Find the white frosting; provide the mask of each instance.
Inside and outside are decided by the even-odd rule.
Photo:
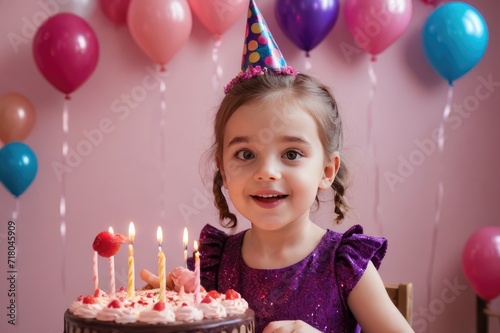
[[[109,307],[105,307],[94,317],[98,320],[107,321],[114,321],[117,323],[123,323],[121,324],[129,323],[137,322],[138,310],[131,307],[123,307],[117,308]]]
[[[77,309],[81,306],[82,302],[80,301],[75,301],[70,305],[69,310],[70,312],[74,314]]]
[[[235,315],[244,313],[248,308],[248,304],[246,300],[239,298],[240,299],[228,300],[222,300],[222,304],[225,308],[227,312],[227,315]]]
[[[154,310],[154,304],[158,302],[159,289],[152,289],[150,290],[142,290],[136,291],[135,296],[129,299],[126,291],[120,291],[113,295],[102,294],[98,297],[92,299],[97,303],[91,304],[83,304],[83,297],[72,303],[69,308],[70,312],[79,317],[104,321],[112,321],[123,324],[136,322],[138,321],[151,324],[162,324],[171,323],[176,321],[183,322],[189,322],[200,321],[204,318],[211,319],[219,319],[231,315],[244,313],[248,308],[248,304],[245,300],[241,298],[233,300],[225,300],[225,295],[222,293],[220,298],[214,299],[209,303],[202,303],[197,306],[194,305],[194,293],[186,293],[180,296],[176,291],[166,291],[166,296],[165,309],[161,311]],[[116,308],[108,306],[111,301],[119,301],[120,307]],[[202,298],[207,294],[203,291]]]
[[[175,321],[175,315],[171,307],[165,307],[165,310],[159,311],[153,309],[141,311],[139,314],[138,320],[145,323],[154,324],[164,324],[171,323]]]
[[[225,308],[219,301],[212,299],[213,300],[209,303],[200,303],[198,306],[199,309],[203,311],[204,317],[204,318],[211,319],[218,319],[223,318],[227,316],[226,310]]]
[[[103,305],[99,303],[92,304],[88,304],[80,303],[80,306],[76,307],[74,314],[75,315],[79,317],[86,318],[88,319],[95,318],[97,314],[103,307]]]
[[[203,311],[191,305],[185,305],[178,307],[175,311],[175,317],[177,321],[188,322],[198,321],[203,319],[204,315]]]

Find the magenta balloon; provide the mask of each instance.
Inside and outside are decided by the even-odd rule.
[[[469,237],[465,245],[462,254],[462,267],[467,280],[478,296],[486,301],[490,301],[500,295],[500,227],[492,226],[488,226],[479,229]]]
[[[69,13],[61,13],[53,16],[46,20],[38,29],[33,41],[33,53],[36,64],[43,76],[57,89],[67,95],[73,92],[84,83],[94,70],[97,64],[99,55],[99,45],[97,37],[93,30],[87,22],[79,16]]]
[[[127,14],[129,5],[131,0],[99,0],[100,7],[103,12],[107,18],[116,24],[127,24]]]

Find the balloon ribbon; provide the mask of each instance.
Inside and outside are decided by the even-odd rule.
[[[435,206],[435,213],[432,238],[430,257],[427,281],[427,296],[428,302],[426,303],[430,305],[432,289],[431,287],[433,276],[433,268],[435,260],[435,255],[440,222],[441,218],[442,206],[444,194],[444,184],[443,177],[444,173],[443,160],[443,155],[445,139],[445,127],[451,112],[451,103],[453,95],[453,86],[451,83],[448,89],[447,100],[441,120],[438,132],[438,142],[439,164],[438,170],[439,174],[438,179],[438,183]]]
[[[162,222],[165,218],[166,214],[165,210],[166,200],[166,166],[165,145],[165,141],[166,137],[165,133],[166,117],[166,85],[164,77],[160,76],[161,77],[160,90],[161,99],[160,106],[161,110],[160,131],[160,159],[161,177],[162,185],[160,199],[161,210],[160,215]],[[164,72],[160,74],[168,74]]]
[[[222,42],[222,39],[220,35],[215,35],[214,38],[214,46],[212,50],[212,60],[214,67],[214,73],[212,77],[212,83],[214,91],[217,91],[219,88],[220,82],[222,75],[223,70],[219,63],[219,50],[221,46]]]
[[[369,94],[368,112],[367,119],[368,128],[367,129],[367,138],[368,142],[367,146],[371,148],[374,159],[374,203],[373,212],[375,225],[379,228],[380,235],[383,235],[383,228],[382,224],[380,220],[380,175],[379,166],[377,158],[377,148],[374,137],[373,130],[373,103],[376,91],[377,85],[377,78],[373,66],[374,61],[375,63],[375,59],[373,56],[369,62],[368,69],[368,73],[370,78],[371,84],[371,88]]]
[[[65,280],[66,264],[65,256],[66,242],[66,178],[65,173],[61,173],[61,187],[60,206],[59,208],[61,221],[60,224],[61,246],[61,282],[63,293],[64,295],[66,286]],[[65,98],[63,103],[62,122],[63,137],[62,148],[62,164],[65,165],[69,149],[68,141],[69,125],[69,98]]]

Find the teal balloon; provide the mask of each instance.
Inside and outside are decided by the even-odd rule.
[[[454,80],[458,79],[470,70],[480,61],[484,54],[487,47],[489,36],[487,25],[482,15],[473,7],[468,4],[460,2],[450,2],[436,8],[427,19],[422,30],[422,41],[425,54],[427,59],[435,70],[452,85]]]
[[[15,197],[19,197],[30,185],[36,176],[38,165],[37,159],[35,154],[30,147],[23,143],[19,142],[11,142],[0,149],[0,181]]]

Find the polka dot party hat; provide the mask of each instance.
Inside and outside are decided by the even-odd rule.
[[[225,93],[227,94],[235,84],[243,81],[255,76],[262,75],[266,73],[280,75],[296,75],[297,73],[291,66],[287,66],[286,62],[273,37],[260,11],[256,5],[254,0],[250,0],[246,26],[241,68],[241,72],[225,86]]]

